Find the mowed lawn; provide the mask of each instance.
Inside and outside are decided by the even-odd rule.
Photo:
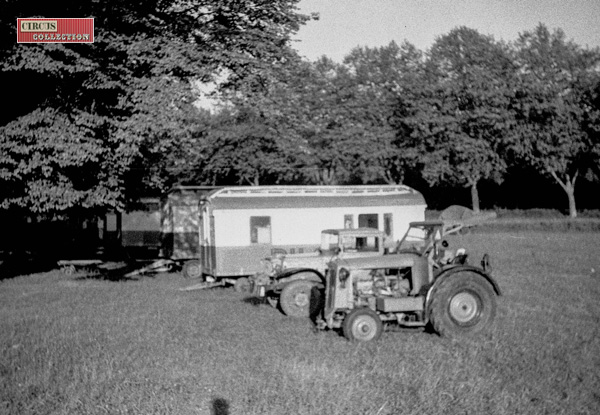
[[[183,292],[178,289],[191,283],[177,274],[163,274],[134,281],[115,282],[64,275],[57,271],[0,281],[0,414],[11,414],[479,414],[600,414],[600,233],[526,233],[466,234],[454,242],[470,249],[472,262],[478,262],[484,251],[491,253],[495,275],[503,291],[494,328],[478,338],[453,342],[424,331],[388,332],[375,344],[351,344],[336,332],[315,333],[309,321],[289,319],[266,304],[259,304],[230,288]]]

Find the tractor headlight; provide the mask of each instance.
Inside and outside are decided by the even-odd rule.
[[[343,288],[345,285],[345,283],[348,279],[350,275],[349,271],[347,269],[343,268],[341,268],[338,274],[338,278]]]

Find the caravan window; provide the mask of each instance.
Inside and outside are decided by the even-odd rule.
[[[117,219],[117,215],[113,213],[108,213],[106,216],[106,231],[109,232],[116,232],[118,229]]]
[[[255,217],[250,217],[250,235],[251,243],[256,244],[271,244],[271,218],[267,216]]]
[[[378,215],[376,214],[359,214],[358,217],[358,224],[360,228],[364,227],[368,228],[379,229],[378,224]]]
[[[354,228],[354,219],[353,215],[349,214],[345,215],[344,216],[344,227],[345,229],[349,229]]]
[[[359,237],[357,236],[342,236],[342,244],[344,252],[377,252],[379,249],[379,238],[372,236]]]

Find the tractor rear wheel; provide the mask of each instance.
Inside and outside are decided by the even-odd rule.
[[[444,278],[432,294],[432,298],[429,309],[430,317],[430,322],[434,330],[442,336],[453,338],[461,336],[476,334],[486,328],[493,322],[496,312],[496,298],[491,284],[480,275],[470,272],[460,272]]]
[[[295,280],[286,285],[282,290],[279,301],[280,306],[285,315],[293,317],[310,317],[317,312],[322,306],[322,295],[317,295],[319,290],[313,290],[314,286],[319,285],[316,282],[307,280]]]
[[[197,279],[202,277],[202,266],[199,260],[189,260],[184,263],[182,271],[184,277],[190,279]]]
[[[381,336],[383,329],[383,325],[381,320],[377,314],[372,310],[368,308],[358,308],[349,313],[344,320],[342,327],[343,334],[349,341],[359,341],[364,342],[377,340]]]

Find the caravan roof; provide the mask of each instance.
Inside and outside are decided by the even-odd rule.
[[[221,187],[216,186],[200,185],[176,185],[178,186],[174,186],[166,193],[170,194],[180,192],[203,192],[210,191],[221,188]]]
[[[407,186],[401,185],[365,185],[363,186],[248,186],[226,187],[214,190],[206,194],[203,199],[210,202],[214,208],[233,209],[264,208],[340,207],[351,206],[388,206],[411,205],[426,205],[424,198],[419,192]]]

